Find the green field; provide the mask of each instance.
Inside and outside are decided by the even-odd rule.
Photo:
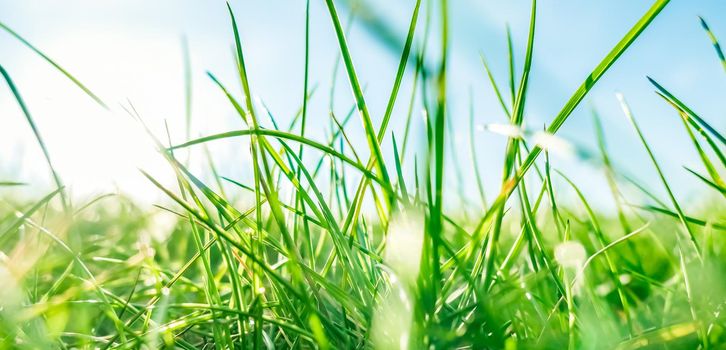
[[[641,148],[632,151],[647,155],[645,168],[658,175],[657,182],[643,184],[617,166],[628,161],[611,159],[599,115],[593,111],[595,149],[575,151],[579,160],[595,166],[606,180],[614,210],[589,201],[584,184],[573,181],[549,161],[564,141],[555,135],[591,90],[670,2],[657,0],[583,80],[544,131],[527,129],[524,111],[535,44],[537,4],[533,1],[524,57],[515,57],[511,36],[509,50],[501,53],[510,63],[508,72],[485,72],[501,105],[485,107],[505,112],[511,124],[488,127],[506,135],[502,164],[477,164],[482,150],[470,143],[471,164],[456,163],[448,156],[451,143],[447,67],[449,44],[447,1],[416,1],[410,12],[407,37],[396,38],[400,60],[383,116],[373,118],[350,52],[342,13],[332,0],[326,0],[327,20],[335,31],[340,54],[336,71],[350,84],[334,88],[354,96],[347,115],[330,114],[323,122],[334,130],[327,139],[311,139],[308,98],[325,99],[333,93],[312,94],[314,83],[308,80],[310,45],[306,34],[303,95],[291,97],[301,106],[292,123],[278,123],[274,115],[256,104],[245,63],[246,48],[238,31],[244,30],[229,7],[229,31],[234,33],[237,77],[208,76],[247,127],[175,143],[170,135],[147,132],[176,175],[176,182],[164,182],[140,170],[166,199],[151,208],[119,193],[84,199],[74,197],[53,165],[53,151],[43,142],[43,127],[34,123],[32,103],[23,101],[23,87],[0,65],[0,72],[16,105],[1,107],[20,109],[32,131],[48,166],[49,192],[39,197],[25,179],[0,179],[0,348],[15,349],[288,349],[725,349],[726,341],[726,139],[710,119],[679,98],[679,88],[652,81],[652,89],[672,111],[666,122],[681,125],[698,168],[685,168],[702,190],[695,201],[677,198],[659,164],[668,157],[649,143],[659,132],[640,127],[624,96],[618,95],[623,115]],[[204,173],[194,172],[184,152],[222,139],[248,147],[250,163],[238,165],[253,179],[247,182],[221,176],[215,165],[216,156],[208,151]],[[39,55],[103,108],[110,106],[74,75],[1,22],[0,28]],[[455,200],[460,194],[447,179],[447,168],[475,180],[467,192],[477,198],[476,204]],[[726,76],[726,62],[716,37],[703,19],[692,24],[704,27],[703,44],[725,68],[712,73]],[[425,146],[415,150],[409,126],[424,110]],[[485,193],[480,169],[502,173],[498,191]],[[145,129],[145,120],[129,104],[126,111]],[[390,119],[405,120],[406,129],[390,130]],[[368,148],[353,147],[353,135],[365,138]],[[241,83],[242,96],[224,86]],[[417,37],[436,31],[436,40]],[[400,88],[410,78],[413,89]],[[507,75],[507,83],[494,78]]]

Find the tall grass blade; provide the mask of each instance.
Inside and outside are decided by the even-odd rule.
[[[681,110],[686,113],[689,117],[694,119],[698,124],[710,133],[726,146],[726,138],[723,136],[704,120],[700,117],[687,106],[672,94],[653,79],[648,76],[648,80],[657,88],[659,92],[674,104]]]
[[[585,80],[570,98],[547,128],[547,132],[554,135],[570,116],[575,109],[597,82],[658,15],[671,0],[656,0],[649,9],[636,23],[592,71]],[[492,217],[505,203],[525,174],[534,163],[542,151],[541,147],[535,146],[522,163],[514,174],[515,174],[503,187],[495,201],[480,222],[482,223],[489,221]],[[481,241],[481,232],[475,236]],[[479,227],[485,226],[480,223]]]
[[[2,75],[14,96],[17,103],[21,109],[24,116],[33,133],[40,148],[51,173],[54,182],[60,194],[61,200],[64,210],[68,213],[70,213],[70,202],[65,192],[65,188],[60,176],[57,172],[52,161],[47,147],[34,120],[29,111],[18,89],[9,75],[2,65],[0,65],[0,74]]]
[[[50,64],[65,76],[103,108],[108,110],[109,108],[102,100],[76,78],[45,54],[13,30],[0,21],[0,28],[4,30],[14,37]]]
[[[700,254],[700,249],[694,233],[686,221],[685,216],[678,201],[676,199],[654,155],[650,146],[644,136],[623,96],[619,93],[617,97],[621,105],[621,107],[626,117],[635,130],[649,157],[655,168],[673,206],[678,214],[679,219],[685,231],[695,247],[697,254]]]
[[[716,37],[706,22],[703,17],[699,16],[699,20],[702,27],[705,31],[709,38],[724,69],[726,72],[726,58]]]

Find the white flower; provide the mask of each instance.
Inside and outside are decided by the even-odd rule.
[[[177,217],[165,212],[156,212],[148,220],[145,233],[155,242],[165,242],[173,232],[176,226],[178,221]]]
[[[534,134],[533,141],[536,145],[545,150],[550,151],[561,156],[569,158],[573,157],[575,153],[574,148],[569,142],[564,139],[547,132],[541,131]]]
[[[516,138],[522,138],[524,135],[524,131],[519,127],[515,125],[509,124],[502,124],[492,123],[483,125],[483,129],[487,131],[509,137]]]
[[[630,283],[632,280],[632,278],[630,274],[622,274],[618,276],[619,280],[622,285],[626,285]]]
[[[596,286],[595,290],[595,294],[602,297],[607,295],[610,293],[614,290],[614,286],[612,282],[608,281],[608,282],[603,283]]]
[[[423,220],[419,214],[406,211],[402,211],[395,214],[390,223],[386,244],[385,259],[386,264],[391,267],[400,278],[408,282],[412,282],[418,277],[423,246],[424,233]]]
[[[569,241],[558,244],[555,248],[555,260],[564,268],[565,276],[565,283],[573,283],[572,288],[572,293],[575,295],[579,295],[583,286],[583,279],[579,277],[585,266],[585,262],[587,258],[585,249],[582,244],[576,241]]]
[[[0,288],[0,311],[4,311],[15,310],[23,304],[24,298],[18,279],[13,272],[11,266],[9,266],[10,260],[4,253],[0,252],[0,285],[3,288]]]
[[[555,248],[555,260],[562,266],[566,268],[573,268],[578,269],[582,267],[587,258],[585,249],[582,244],[576,241],[569,241],[558,244]]]
[[[413,312],[411,300],[406,288],[396,277],[394,272],[389,271],[390,279],[390,290],[382,297],[377,306],[372,323],[371,338],[375,349],[408,349],[413,321]],[[385,266],[382,270],[386,271]]]

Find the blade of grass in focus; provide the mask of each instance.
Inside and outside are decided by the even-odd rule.
[[[564,123],[587,94],[597,82],[658,15],[670,1],[666,0],[656,0],[649,9],[593,70],[574,93],[549,125],[546,131],[551,134],[555,134]],[[515,189],[517,184],[537,159],[542,150],[539,146],[535,146],[511,178],[505,184],[497,197],[477,226],[482,227],[498,212]],[[480,242],[484,233],[479,229],[474,237],[473,242]],[[467,252],[472,252],[473,245],[467,247]]]
[[[649,157],[653,164],[673,206],[678,214],[679,219],[681,222],[683,230],[688,236],[696,249],[696,253],[700,256],[700,248],[694,233],[686,221],[685,216],[680,205],[672,191],[656,159],[650,146],[644,136],[623,96],[619,93],[617,97],[621,105],[621,107],[626,117],[635,130]]]
[[[516,94],[512,111],[510,122],[513,126],[520,127],[523,122],[526,97],[532,60],[536,23],[536,0],[533,0],[530,19],[530,25],[525,61],[518,90]],[[482,281],[485,288],[489,285],[493,277],[494,267],[494,262],[498,253],[497,251],[504,213],[504,206],[500,205],[497,209],[494,219],[494,225],[490,236],[485,248]],[[515,166],[519,148],[519,142],[518,138],[509,138],[507,144],[505,152],[503,176],[502,177],[502,188],[504,189],[511,176]]]

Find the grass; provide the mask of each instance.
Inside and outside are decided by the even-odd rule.
[[[52,155],[21,96],[28,83],[15,84],[5,69],[0,70],[47,161],[55,189],[35,202],[21,195],[0,201],[0,348],[159,348],[206,349],[341,348],[632,349],[723,348],[726,343],[726,283],[726,232],[724,136],[685,102],[651,78],[655,91],[679,118],[704,170],[685,168],[702,187],[707,210],[677,199],[658,161],[666,156],[648,142],[657,131],[640,128],[634,113],[619,95],[623,111],[660,181],[666,200],[616,166],[609,152],[598,114],[594,112],[596,148],[585,161],[594,162],[601,170],[616,206],[613,213],[598,211],[581,187],[549,160],[555,135],[590,91],[670,1],[657,0],[591,72],[542,133],[523,130],[536,35],[537,2],[532,0],[529,33],[521,71],[516,70],[512,36],[507,28],[508,87],[500,87],[482,54],[485,75],[514,131],[507,140],[500,189],[488,202],[480,172],[478,146],[470,133],[470,164],[451,156],[448,84],[448,1],[413,0],[407,35],[399,40],[379,20],[368,18],[386,44],[401,53],[380,126],[375,127],[334,0],[325,0],[354,104],[341,119],[330,101],[330,136],[325,140],[312,140],[306,132],[312,117],[307,106],[316,89],[310,79],[310,2],[306,2],[304,77],[299,112],[288,128],[282,128],[265,106],[255,107],[238,24],[229,6],[238,76],[210,77],[247,127],[190,140],[191,96],[190,54],[185,43],[186,141],[172,144],[170,135],[149,135],[176,175],[176,183],[166,184],[141,171],[169,200],[148,210],[120,194],[106,195],[83,202],[72,201],[52,163]],[[212,154],[206,151],[208,170],[204,175],[191,172],[184,151],[224,139],[249,141],[251,184],[219,175]],[[459,195],[446,179],[450,167],[462,179],[467,165],[475,177],[477,204],[461,204],[473,218],[443,204]],[[103,107],[107,106],[92,91],[18,34],[0,22],[1,27],[56,68]],[[412,115],[423,110],[427,144],[420,150],[407,149]],[[0,191],[23,192],[23,178],[0,181]],[[701,23],[722,62],[724,58],[715,35],[702,18]],[[364,134],[368,149],[356,149],[349,140],[352,133]],[[243,86],[243,96],[235,96],[222,81],[235,79]],[[393,117],[406,118],[406,130],[388,130]],[[411,96],[401,97],[406,77],[412,78]],[[127,110],[145,128],[143,119],[129,103]],[[438,45],[438,58],[426,54],[429,45]],[[430,31],[439,31],[438,42],[430,42]],[[349,122],[357,114],[362,125]],[[472,101],[470,127],[476,109]]]

